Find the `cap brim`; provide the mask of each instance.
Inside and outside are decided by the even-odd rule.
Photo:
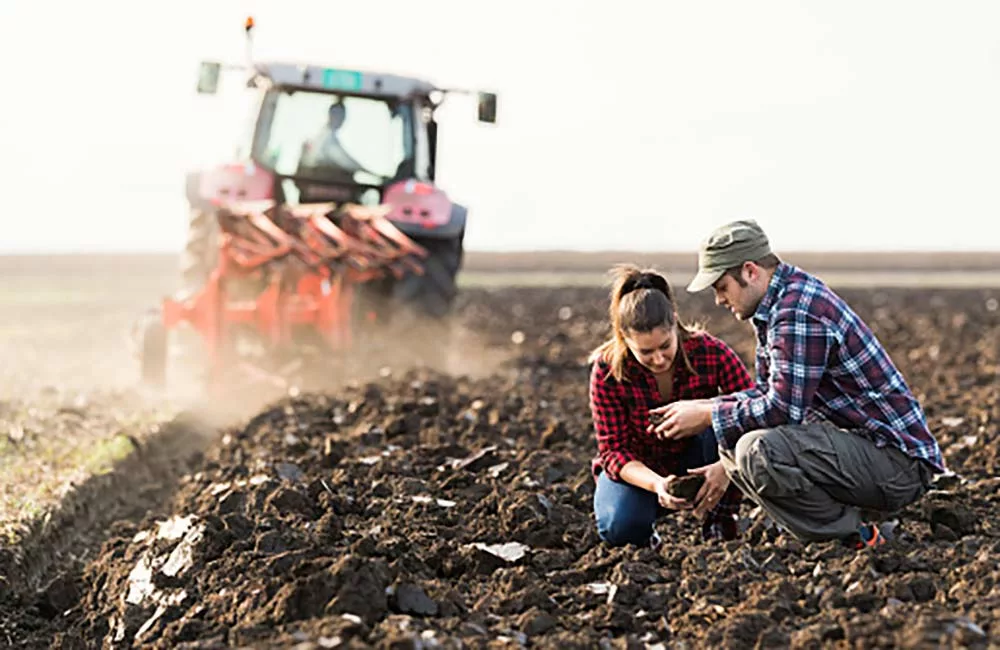
[[[697,293],[712,286],[716,281],[724,275],[725,270],[720,270],[716,271],[699,271],[686,288],[689,293]]]

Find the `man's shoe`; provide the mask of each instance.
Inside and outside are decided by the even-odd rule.
[[[880,524],[870,523],[862,524],[859,528],[857,533],[851,535],[844,540],[845,545],[852,547],[858,550],[866,548],[874,548],[885,544],[893,540],[895,536],[895,530],[898,525],[897,521],[892,521]]]
[[[859,535],[861,543],[864,547],[874,547],[884,545],[887,540],[877,524],[872,523],[870,524],[863,524],[859,529]]]

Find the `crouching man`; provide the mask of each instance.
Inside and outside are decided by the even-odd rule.
[[[754,220],[736,221],[715,230],[700,246],[698,272],[687,288],[692,293],[712,287],[716,303],[731,310],[737,319],[750,321],[756,333],[756,386],[747,390],[708,399],[675,402],[659,409],[666,419],[656,428],[664,437],[682,439],[711,426],[719,443],[721,460],[731,481],[785,530],[804,541],[838,539],[857,548],[879,545],[891,534],[888,527],[866,519],[866,513],[889,514],[917,500],[928,490],[934,474],[945,471],[940,447],[928,427],[922,408],[876,336],[847,303],[815,276],[780,260],[771,250],[768,238]]]

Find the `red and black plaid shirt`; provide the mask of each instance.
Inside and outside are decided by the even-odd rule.
[[[648,410],[664,404],[655,377],[629,353],[625,362],[625,381],[619,383],[611,374],[609,365],[600,361],[593,364],[589,391],[591,411],[595,429],[598,451],[592,467],[595,478],[602,469],[612,480],[619,480],[622,467],[631,460],[640,461],[661,476],[680,475],[679,460],[691,443],[690,439],[675,441],[662,440],[646,431],[649,421]],[[752,377],[738,355],[723,341],[705,332],[698,332],[681,345],[694,373],[690,372],[679,359],[674,375],[672,401],[708,398],[749,389],[754,385]],[[712,515],[737,512],[742,496],[735,484],[731,486],[713,511]]]

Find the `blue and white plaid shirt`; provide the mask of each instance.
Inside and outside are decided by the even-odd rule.
[[[777,267],[765,295],[751,319],[757,335],[756,368],[756,387],[713,399],[712,426],[722,446],[732,449],[740,435],[749,431],[825,419],[837,427],[863,432],[880,447],[894,445],[912,457],[923,459],[939,471],[945,471],[939,444],[930,432],[922,408],[875,335],[853,310],[818,278],[784,262]]]

